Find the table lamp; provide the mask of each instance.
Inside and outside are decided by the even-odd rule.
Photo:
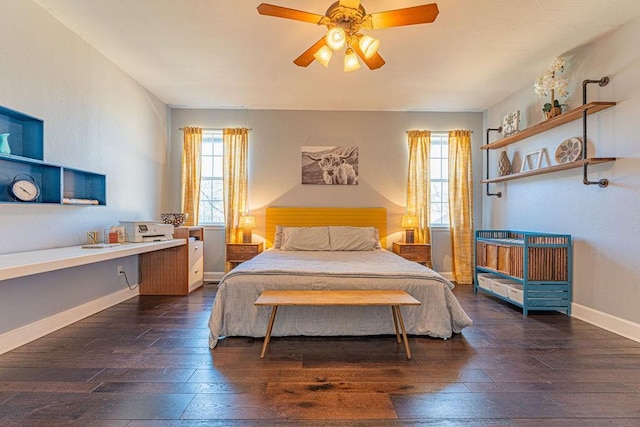
[[[254,216],[240,216],[238,227],[243,230],[243,243],[251,243],[252,239],[252,234],[251,230],[256,227],[256,222]]]
[[[414,230],[418,225],[418,217],[414,215],[403,215],[401,222],[401,227],[406,228],[405,235],[405,243],[414,243]]]

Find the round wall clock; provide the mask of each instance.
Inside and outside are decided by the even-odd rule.
[[[9,193],[14,200],[25,202],[35,202],[40,194],[40,189],[37,183],[33,177],[27,174],[20,174],[15,176],[13,180],[8,186]]]

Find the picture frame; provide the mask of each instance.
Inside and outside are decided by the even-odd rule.
[[[520,172],[524,172],[536,170],[540,169],[546,156],[548,156],[546,148],[542,148],[528,153],[524,156]],[[548,165],[548,158],[547,160],[546,160]]]
[[[516,109],[516,111],[509,114],[504,117],[502,125],[502,133],[503,137],[509,136],[519,132],[520,111]]]
[[[331,185],[358,185],[358,167],[359,151],[357,146],[301,146],[301,166],[302,184]]]

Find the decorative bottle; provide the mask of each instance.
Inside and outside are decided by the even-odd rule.
[[[11,154],[11,151],[10,146],[8,141],[9,133],[4,133],[0,134],[0,154]]]

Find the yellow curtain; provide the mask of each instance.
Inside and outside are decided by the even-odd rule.
[[[473,280],[473,241],[474,237],[473,208],[473,183],[471,145],[471,132],[467,130],[455,130],[448,133],[449,202],[450,232],[451,237],[453,278],[459,284],[471,284]]]
[[[415,232],[415,242],[431,244],[430,217],[430,185],[429,170],[430,144],[431,131],[421,130],[408,131],[409,159],[407,188],[406,207],[406,214],[417,216],[419,225]]]
[[[181,183],[182,188],[181,195],[181,212],[189,214],[185,224],[190,226],[197,225],[198,221],[200,192],[201,170],[202,129],[194,127],[184,127],[183,132],[182,174]]]
[[[225,239],[227,243],[231,243],[242,242],[242,230],[238,228],[239,217],[246,214],[248,210],[248,136],[249,130],[245,128],[237,128],[235,129],[223,129],[224,163],[223,175],[224,189],[224,204],[226,235]],[[225,271],[230,271],[232,267],[230,263],[226,263],[225,267]]]

